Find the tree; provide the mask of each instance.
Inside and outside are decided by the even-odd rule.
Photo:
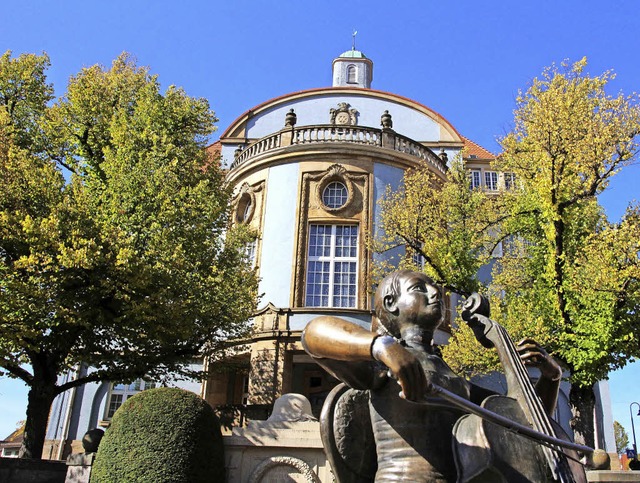
[[[526,335],[536,338],[570,370],[570,400],[574,414],[572,425],[578,439],[593,446],[593,384],[640,354],[639,288],[640,208],[631,205],[620,222],[609,222],[596,199],[612,177],[635,160],[639,148],[640,112],[637,95],[611,97],[604,89],[613,76],[610,72],[594,78],[584,73],[585,59],[571,66],[551,67],[524,92],[518,95],[514,129],[502,141],[503,151],[492,168],[512,174],[517,181],[515,189],[504,190],[497,195],[485,194],[473,204],[467,204],[468,226],[477,226],[480,231],[475,240],[484,240],[486,235],[503,242],[503,256],[493,261],[492,278],[485,289],[492,298],[492,316],[516,338]],[[451,366],[458,371],[469,373],[494,369],[494,358],[477,359],[482,350],[466,327],[460,326],[443,352]],[[467,239],[457,249],[474,255],[477,245],[473,239]],[[457,189],[468,191],[468,184],[456,174]],[[498,214],[492,219],[487,218],[487,204],[496,208]],[[432,243],[443,245],[449,244],[447,237],[435,236]],[[480,261],[485,264],[491,245],[485,245]],[[455,206],[455,200],[450,195],[443,200],[447,206]],[[469,287],[451,285],[453,290],[463,294]],[[403,239],[412,235],[401,227],[399,231]],[[431,265],[430,257],[425,257],[426,265]],[[423,200],[423,205],[429,206],[431,201]]]
[[[439,178],[430,169],[428,165],[420,166],[405,173],[402,186],[395,191],[389,187],[380,203],[381,213],[377,235],[372,242],[373,252],[382,253],[398,247],[405,247],[406,256],[399,261],[400,268],[421,268],[438,283],[449,290],[467,295],[480,289],[481,284],[477,276],[481,267],[489,262],[492,248],[496,243],[488,228],[495,225],[497,209],[494,200],[487,198],[480,190],[469,190],[467,178],[462,159],[454,159],[445,180]],[[391,266],[397,264],[397,260],[380,260],[376,269],[383,272],[390,270]],[[412,255],[418,255],[424,262],[424,267],[416,267],[416,261]]]
[[[52,399],[64,391],[91,381],[122,380],[166,375],[193,376],[187,364],[222,347],[227,339],[244,336],[256,301],[257,280],[241,249],[251,234],[239,229],[230,229],[228,205],[231,193],[219,164],[203,150],[216,118],[205,100],[192,98],[173,85],[161,94],[158,80],[124,53],[107,69],[93,65],[70,79],[66,95],[53,104],[52,89],[46,82],[47,55],[23,55],[13,59],[9,51],[0,58],[0,321],[0,366],[11,376],[22,379],[29,387],[26,427],[22,456],[40,458]],[[58,382],[58,375],[79,365],[92,368],[67,383]]]
[[[624,453],[629,444],[629,440],[628,435],[624,428],[618,421],[613,421],[613,427],[617,453],[620,454]]]
[[[544,329],[544,341],[571,372],[570,400],[574,411],[573,429],[582,440],[593,445],[593,384],[638,355],[640,350],[640,328],[638,317],[640,266],[638,257],[640,234],[640,212],[638,206],[630,206],[621,222],[609,223],[596,198],[607,186],[612,177],[634,161],[639,148],[640,108],[637,95],[611,97],[604,88],[614,76],[609,72],[593,77],[584,73],[586,58],[573,65],[547,69],[518,100],[514,131],[502,140],[503,154],[497,164],[500,170],[514,173],[521,185],[518,196],[513,197],[506,229],[527,241],[524,251],[505,258],[496,275],[495,284],[507,294],[502,300],[505,319],[516,320],[525,312],[530,320],[539,320]]]

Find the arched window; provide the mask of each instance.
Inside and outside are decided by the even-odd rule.
[[[357,83],[357,70],[355,65],[349,65],[347,68],[347,83]]]

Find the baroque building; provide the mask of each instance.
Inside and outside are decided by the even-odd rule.
[[[299,342],[302,330],[311,319],[320,315],[331,314],[368,326],[373,312],[369,280],[373,255],[367,251],[367,238],[374,233],[379,210],[377,202],[388,187],[399,187],[405,170],[426,163],[438,177],[446,176],[447,162],[466,148],[479,161],[489,162],[494,156],[464,138],[445,118],[422,104],[398,95],[370,89],[374,63],[358,50],[349,50],[333,61],[333,87],[291,93],[265,102],[246,111],[233,122],[210,149],[219,150],[222,164],[228,169],[228,179],[235,187],[234,222],[247,224],[256,230],[259,239],[249,248],[261,281],[262,309],[253,317],[256,331],[249,350],[237,356],[241,367],[236,373],[220,373],[204,383],[203,397],[214,406],[248,403],[252,405],[271,404],[281,394],[292,392],[307,395],[317,415],[326,394],[337,382],[307,357]],[[443,332],[440,342],[447,340]]]
[[[240,115],[208,149],[215,153],[228,171],[228,180],[234,187],[233,222],[250,226],[258,235],[256,241],[246,248],[260,278],[261,305],[253,318],[254,336],[237,349],[222,371],[216,372],[217,361],[203,361],[212,371],[212,376],[201,383],[176,383],[197,393],[218,410],[224,424],[239,425],[246,419],[265,419],[278,397],[289,392],[307,396],[317,417],[324,400],[337,381],[311,360],[300,344],[300,335],[308,322],[319,315],[333,315],[370,327],[373,311],[370,277],[374,254],[368,251],[367,237],[374,236],[379,215],[378,202],[388,188],[398,188],[407,169],[426,164],[438,177],[445,178],[449,161],[462,154],[465,158],[472,186],[496,191],[515,182],[508,174],[493,172],[489,164],[496,157],[458,132],[448,120],[425,105],[399,95],[372,89],[373,63],[360,51],[352,49],[333,60],[333,86],[290,93],[261,103]],[[155,384],[141,379],[130,384],[91,383],[59,396],[53,404],[44,456],[59,458],[81,450],[80,440],[88,429],[108,426],[112,414],[127,397]],[[600,447],[614,448],[609,429],[612,425],[606,406],[608,395],[605,384],[597,397],[606,403],[598,408]],[[567,398],[561,394],[560,418],[569,421]],[[449,334],[444,329],[436,334],[435,343],[445,344]],[[382,256],[403,255],[400,250]]]

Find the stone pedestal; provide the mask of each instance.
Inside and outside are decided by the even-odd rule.
[[[79,454],[71,454],[67,459],[67,471],[65,483],[87,483],[89,482],[92,466],[95,459],[96,453],[83,453]]]
[[[252,421],[244,428],[234,428],[231,436],[224,436],[227,481],[235,483],[253,483],[277,481],[290,481],[314,483],[329,482],[333,480],[323,449],[320,433],[320,425],[311,414],[311,407],[308,400],[300,394],[286,394],[276,401],[272,415],[267,421]]]
[[[320,433],[319,423],[314,421],[302,422],[275,422],[262,421],[258,422],[250,422],[246,428],[234,428],[231,436],[224,436],[227,482],[252,483],[289,480],[300,482],[318,483],[332,481],[328,463],[324,454]]]

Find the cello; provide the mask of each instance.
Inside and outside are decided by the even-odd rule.
[[[462,317],[472,329],[477,339],[484,347],[496,349],[505,373],[508,388],[505,396],[496,395],[486,398],[481,405],[484,411],[498,415],[507,421],[514,421],[516,426],[544,436],[523,438],[524,431],[510,431],[489,421],[486,417],[475,414],[467,414],[461,417],[454,427],[454,457],[458,471],[458,483],[479,483],[489,482],[528,483],[556,482],[563,483],[587,483],[586,474],[575,450],[566,448],[577,448],[588,451],[593,449],[567,442],[568,437],[556,422],[550,419],[528,376],[527,371],[514,344],[504,328],[489,318],[489,302],[476,293],[468,298],[463,307]]]

